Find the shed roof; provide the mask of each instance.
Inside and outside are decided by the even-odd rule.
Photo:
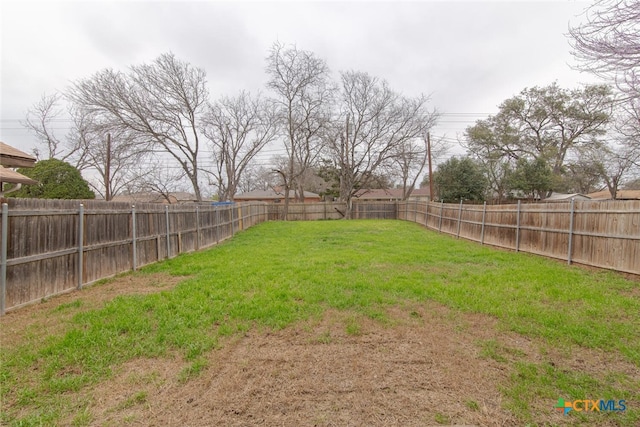
[[[28,177],[10,169],[0,166],[0,183],[31,184],[29,185],[37,184],[38,182]]]
[[[7,167],[32,167],[35,165],[36,159],[35,157],[13,147],[1,141],[0,142],[0,165]]]

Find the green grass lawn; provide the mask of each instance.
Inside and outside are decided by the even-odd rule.
[[[411,302],[435,301],[456,310],[486,314],[497,318],[501,328],[543,341],[549,347],[600,349],[617,354],[640,369],[640,285],[609,272],[593,272],[532,255],[500,251],[432,232],[406,221],[360,221],[268,222],[253,228],[210,250],[189,254],[144,268],[139,274],[162,272],[186,277],[176,288],[148,295],[117,297],[100,309],[77,313],[63,333],[19,348],[3,348],[0,375],[3,402],[12,402],[11,407],[3,408],[1,421],[10,425],[54,425],[69,409],[63,393],[75,392],[109,377],[116,366],[137,357],[161,357],[177,352],[191,362],[182,374],[186,381],[206,367],[206,353],[220,345],[220,338],[255,328],[281,328],[323,313],[328,308],[350,311],[385,322],[385,307]],[[586,398],[625,399],[633,403],[624,414],[615,414],[618,425],[637,425],[640,421],[640,385],[623,373],[611,372],[615,379],[609,382],[580,372],[563,370],[548,363],[519,362],[508,365],[513,372],[511,383],[504,388],[505,405],[524,422],[536,423],[528,403],[540,399],[582,399]],[[579,414],[571,420],[581,422]]]

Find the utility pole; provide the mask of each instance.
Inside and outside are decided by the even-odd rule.
[[[111,152],[111,137],[110,133],[107,133],[106,152],[104,177],[105,191],[105,200],[110,201],[112,197],[110,190],[110,174]]]
[[[430,137],[430,134],[431,133],[427,132],[427,144],[428,164],[429,186],[430,193],[429,197],[430,201],[433,201],[434,190],[433,185],[432,164],[431,153]]]

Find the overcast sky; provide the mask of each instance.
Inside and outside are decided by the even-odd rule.
[[[573,88],[585,83],[597,83],[592,76],[573,70],[575,64],[566,35],[569,25],[576,25],[584,19],[582,13],[591,3],[582,1],[376,1],[264,2],[228,1],[58,1],[2,0],[0,4],[1,24],[1,105],[0,140],[28,152],[35,146],[35,138],[21,127],[26,112],[42,95],[64,90],[72,82],[106,68],[125,70],[128,66],[149,62],[166,52],[173,52],[178,58],[206,71],[212,99],[224,94],[233,95],[244,88],[251,91],[265,90],[265,58],[271,45],[277,41],[311,51],[326,60],[333,73],[345,70],[359,70],[386,79],[394,89],[410,96],[430,93],[432,106],[444,114],[433,134],[454,140],[476,120],[496,113],[501,102],[528,87],[548,85],[555,81],[562,87]],[[66,132],[62,123],[58,132]]]

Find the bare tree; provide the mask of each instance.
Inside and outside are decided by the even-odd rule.
[[[602,177],[610,194],[612,199],[617,199],[619,190],[625,180],[634,177],[633,173],[638,170],[635,166],[640,159],[640,153],[628,146],[622,146],[614,149],[608,147],[600,154],[602,159]]]
[[[427,140],[428,136],[424,136],[399,145],[396,152],[391,158],[393,169],[400,180],[403,192],[403,200],[407,200],[411,195],[412,191],[416,188],[416,184],[427,165],[428,157],[428,145],[430,145],[432,157],[434,160],[443,156],[449,148],[442,138],[432,141],[428,144]],[[428,176],[426,181],[428,183]]]
[[[277,187],[279,182],[279,176],[275,173],[271,167],[259,166],[253,163],[250,163],[241,178],[238,185],[238,190],[241,192],[247,192],[257,190],[261,190],[265,191],[271,188]]]
[[[140,191],[144,191],[158,194],[168,203],[172,203],[171,197],[171,193],[187,191],[189,181],[184,179],[186,175],[183,169],[178,167],[162,166],[163,161],[156,158],[152,160],[154,167],[148,169],[135,180],[129,183],[128,188],[130,193],[134,193]]]
[[[86,168],[97,172],[99,178],[97,183],[89,181],[91,187],[107,201],[139,182],[149,171],[140,166],[146,163],[149,152],[148,144],[143,141],[138,141],[132,136],[124,132],[115,129],[115,133],[107,132],[101,132],[95,133],[81,129],[78,134],[84,144],[85,162]]]
[[[148,153],[149,145],[145,140],[136,139],[135,135],[109,123],[104,116],[88,114],[86,110],[72,105],[64,105],[64,100],[59,93],[52,96],[45,96],[28,112],[25,126],[35,133],[41,143],[46,145],[49,158],[55,158],[72,164],[79,170],[92,175],[97,172],[98,180],[89,177],[87,180],[94,191],[106,200],[110,200],[137,178],[139,165],[143,157]],[[63,138],[57,137],[55,130],[63,122],[69,129]]]
[[[71,146],[59,137],[55,131],[57,126],[71,119],[67,116],[65,119],[66,110],[61,104],[63,101],[61,93],[56,93],[52,95],[43,94],[40,100],[36,103],[27,111],[26,120],[23,124],[29,131],[33,133],[40,144],[45,146],[47,151],[46,158],[55,158],[63,161],[68,162],[72,156],[77,153],[79,147]],[[39,159],[40,155],[39,150],[35,148],[34,153]],[[74,165],[81,170],[79,163]]]
[[[626,103],[617,106],[614,125],[608,134],[611,141],[610,145],[605,147],[597,153],[592,153],[593,158],[601,163],[601,175],[613,200],[617,198],[619,189],[626,180],[635,178],[640,170],[640,101],[636,99],[628,99]]]
[[[218,194],[219,200],[232,200],[236,193],[243,176],[249,164],[264,147],[275,139],[277,128],[275,117],[271,104],[258,97],[254,98],[247,92],[242,91],[237,97],[230,98],[224,97],[209,107],[209,111],[204,120],[204,135],[208,138],[212,145],[215,168],[211,173],[218,188]]]
[[[411,140],[399,145],[391,160],[403,190],[402,200],[407,200],[415,188],[417,180],[427,164],[428,156],[428,150],[426,138],[422,139]]]
[[[634,98],[640,97],[640,33],[638,29],[640,22],[640,3],[636,0],[598,0],[589,8],[585,12],[587,24],[569,28],[570,42],[573,48],[573,54],[582,64],[578,68],[595,74],[608,79],[612,79],[622,91]]]
[[[621,103],[616,106],[616,129],[623,140],[624,144],[637,151],[640,152],[640,98],[634,98]],[[640,163],[636,160],[635,165],[640,167]]]
[[[275,94],[274,102],[277,107],[285,140],[285,147],[288,158],[286,168],[278,168],[277,172],[283,179],[285,198],[283,219],[287,219],[290,192],[296,185],[299,179],[319,156],[329,121],[331,110],[330,106],[333,90],[329,77],[329,70],[324,60],[316,57],[313,53],[297,49],[295,46],[288,47],[276,42],[272,47],[267,60],[266,71],[269,77],[268,86]]]
[[[178,59],[172,54],[163,54],[151,63],[131,67],[127,74],[107,69],[97,73],[91,78],[75,82],[68,92],[69,98],[79,107],[85,109],[88,113],[100,116],[123,131],[135,134],[137,138],[145,138],[166,152],[177,161],[191,183],[197,199],[202,201],[202,196],[199,183],[200,119],[205,110],[208,94],[206,87],[206,75],[204,71]]]
[[[435,122],[436,114],[426,110],[427,97],[423,95],[416,98],[406,98],[391,90],[386,82],[362,72],[341,72],[342,89],[341,104],[343,122],[338,122],[331,146],[331,150],[340,174],[340,198],[347,203],[346,218],[350,218],[353,196],[360,188],[367,188],[379,168],[393,159],[402,149],[403,145],[423,136]]]

